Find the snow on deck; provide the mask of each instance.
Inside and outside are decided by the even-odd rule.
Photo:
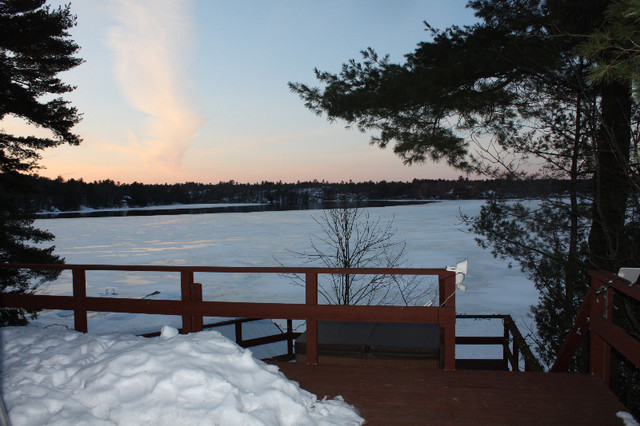
[[[266,364],[253,358],[251,351],[242,349],[215,330],[180,336],[174,328],[164,327],[161,337],[151,339],[130,335],[101,335],[83,334],[60,327],[41,328],[33,327],[1,327],[2,376],[1,391],[12,425],[64,425],[73,424],[166,425],[187,424],[270,425],[361,424],[363,420],[354,409],[339,398],[318,400],[316,396],[300,388],[297,383],[289,381],[276,366]]]

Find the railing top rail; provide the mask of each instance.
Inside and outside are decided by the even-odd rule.
[[[274,273],[285,274],[289,273],[296,274],[314,273],[323,274],[353,274],[418,275],[436,275],[440,278],[449,278],[455,275],[454,271],[449,271],[444,268],[338,268],[316,267],[287,267],[283,266],[273,267],[242,267],[220,266],[188,266],[182,265],[178,266],[158,265],[120,265],[98,264],[0,264],[0,268],[7,269],[40,269],[63,270],[110,271],[170,272],[206,272],[229,273]]]
[[[640,301],[640,286],[634,285],[630,285],[626,280],[615,274],[611,272],[600,270],[589,271],[590,276],[595,279],[605,284],[610,286],[616,290],[621,292],[639,301]]]
[[[511,316],[507,314],[456,314],[456,318],[463,319],[501,319],[503,320]]]

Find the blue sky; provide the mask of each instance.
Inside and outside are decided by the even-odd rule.
[[[76,129],[85,140],[80,147],[59,147],[45,153],[41,175],[89,180],[110,179],[123,182],[168,183],[189,181],[212,182],[235,180],[239,182],[317,180],[410,180],[414,178],[456,178],[458,173],[440,164],[406,166],[390,151],[368,145],[370,135],[345,129],[345,122],[330,123],[306,109],[298,97],[287,89],[287,81],[314,83],[313,68],[337,72],[343,64],[368,46],[398,62],[428,36],[422,21],[437,27],[472,24],[475,19],[463,0],[381,0],[307,1],[234,0],[188,1],[150,0],[77,0],[70,5],[78,18],[78,26],[72,30],[72,37],[82,48],[79,54],[87,62],[62,77],[78,89],[68,96],[85,116]],[[22,124],[6,122],[10,131]]]

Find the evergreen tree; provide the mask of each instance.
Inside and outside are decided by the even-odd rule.
[[[79,144],[82,140],[70,130],[80,119],[78,111],[60,96],[73,90],[72,86],[62,82],[56,75],[80,64],[82,60],[73,56],[79,48],[69,37],[68,30],[75,25],[75,16],[71,14],[69,5],[53,9],[44,4],[46,0],[1,0],[0,5],[0,120],[7,116],[17,117],[30,125],[48,130],[51,136],[15,136],[0,129],[0,263],[62,263],[63,259],[53,253],[54,248],[41,245],[54,239],[53,234],[34,228],[34,213],[18,202],[19,197],[30,190],[28,177],[37,170],[41,150],[67,143],[73,145]],[[57,271],[41,271],[0,269],[0,291],[7,293],[32,293],[38,285],[57,277]],[[0,325],[25,324],[27,313],[24,309],[3,309],[0,313]]]
[[[619,0],[611,3],[605,14],[606,19],[605,24],[592,34],[582,46],[584,53],[595,61],[596,65],[591,71],[591,76],[594,81],[610,83],[616,81],[628,84],[634,84],[634,94],[636,99],[640,99],[640,3],[636,0]]]
[[[471,228],[482,236],[481,242],[497,255],[516,259],[541,291],[540,302],[534,311],[541,340],[540,351],[546,361],[552,360],[572,322],[589,280],[585,270],[598,267],[615,271],[625,262],[640,263],[640,259],[629,255],[629,223],[634,223],[627,205],[631,184],[631,131],[636,104],[631,101],[631,81],[618,78],[592,83],[588,76],[595,65],[612,64],[616,58],[600,54],[597,60],[583,56],[583,44],[609,24],[606,0],[475,0],[468,2],[481,22],[469,27],[452,27],[440,32],[428,26],[433,40],[420,43],[402,64],[393,64],[370,48],[362,52],[363,62],[348,61],[339,74],[314,71],[323,88],[290,82],[290,89],[299,94],[309,109],[332,120],[341,119],[363,131],[376,131],[370,142],[384,148],[392,142],[396,153],[407,163],[443,160],[462,170],[511,179],[530,177],[531,163],[540,165],[539,173],[570,180],[569,200],[542,200],[533,207],[492,200],[476,218],[468,218]],[[578,196],[578,181],[591,177],[594,190],[589,200]]]

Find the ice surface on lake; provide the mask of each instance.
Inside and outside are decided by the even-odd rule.
[[[56,237],[56,253],[64,257],[67,263],[169,265],[249,266],[278,266],[278,261],[287,266],[302,266],[302,262],[290,251],[308,251],[310,234],[320,231],[312,216],[320,217],[320,210],[297,210],[291,211],[181,215],[47,219],[37,220],[37,226],[51,231]],[[469,272],[464,283],[468,290],[456,294],[457,312],[471,314],[511,314],[523,334],[528,334],[534,327],[528,308],[537,301],[537,292],[532,284],[517,267],[509,268],[507,261],[493,258],[489,251],[481,249],[460,222],[459,213],[473,214],[478,213],[483,201],[445,201],[427,204],[366,208],[372,219],[394,219],[397,240],[405,242],[411,267],[441,268],[454,265],[464,259],[469,259]],[[196,274],[195,281],[203,284],[204,299],[226,301],[261,301],[296,303],[304,303],[304,289],[291,284],[289,280],[276,274]],[[142,298],[155,292],[161,292],[151,298],[179,298],[180,285],[178,273],[97,272],[89,271],[87,275],[87,292],[89,296]],[[166,322],[179,328],[181,318],[147,315],[92,313],[89,322],[89,329],[94,333],[159,331]],[[497,335],[503,334],[500,321],[480,321],[458,320],[458,335],[485,334],[490,330]],[[57,323],[73,327],[73,317],[70,312],[44,312],[36,323],[42,325]],[[48,294],[71,294],[71,275],[66,271],[59,280],[45,289]],[[482,348],[459,347],[459,351],[475,351]]]

